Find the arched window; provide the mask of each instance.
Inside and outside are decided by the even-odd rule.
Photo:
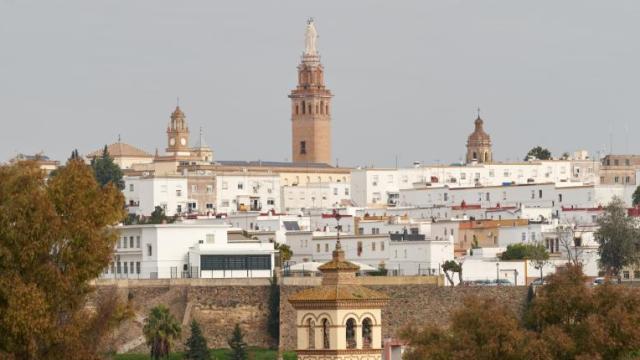
[[[327,114],[328,116],[329,112],[329,108],[328,104],[326,105],[325,106],[325,114]]]
[[[324,349],[328,349],[330,348],[329,331],[330,328],[328,319],[324,318],[322,322],[322,327],[323,343],[323,347]]]
[[[305,112],[306,110],[305,101],[302,101],[302,114],[303,114],[307,113]]]
[[[308,104],[308,111],[310,115],[312,112],[312,108],[311,104]]]
[[[315,349],[315,324],[313,320],[309,318],[308,323],[308,349]]]
[[[346,337],[347,349],[355,349],[356,347],[356,335],[355,331],[356,331],[355,319],[351,318],[347,320],[346,325]]]
[[[324,101],[321,101],[320,104],[320,112],[321,114],[324,113]]]
[[[299,113],[299,105],[296,104],[295,109],[295,114],[298,115]]]
[[[477,156],[476,152],[473,152],[472,157],[473,160],[477,160]]]
[[[362,334],[363,348],[367,349],[371,348],[372,340],[372,323],[371,319],[367,318],[363,320],[362,327]]]
[[[484,157],[484,162],[489,162],[490,160],[489,161],[489,156],[488,152],[485,152]]]

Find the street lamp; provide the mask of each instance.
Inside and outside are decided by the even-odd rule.
[[[496,262],[496,283],[498,287],[500,283],[499,282],[499,266],[500,266],[499,262]]]

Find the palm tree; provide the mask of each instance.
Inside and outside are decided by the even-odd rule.
[[[178,338],[181,332],[181,326],[175,318],[164,305],[159,305],[151,309],[149,315],[145,320],[143,329],[143,333],[146,339],[147,344],[150,348],[150,356],[154,359],[159,359],[162,357],[168,357],[171,349],[172,341]]]

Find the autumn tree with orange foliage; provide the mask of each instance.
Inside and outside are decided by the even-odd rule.
[[[446,359],[515,359],[632,359],[640,357],[640,293],[635,289],[609,284],[592,288],[586,287],[586,280],[579,266],[569,265],[548,278],[548,284],[540,288],[537,295],[524,312],[524,317],[505,309],[492,298],[467,298],[462,308],[451,315],[449,328],[430,326],[421,327],[410,326],[403,333],[403,337],[410,345],[403,358],[407,360]]]
[[[86,306],[87,298],[95,289],[90,284],[109,264],[118,233],[112,226],[124,217],[123,196],[116,186],[110,184],[103,187],[98,185],[90,168],[79,159],[72,159],[46,182],[42,172],[34,163],[24,162],[0,167],[0,358],[19,359],[98,359],[98,345],[109,327],[116,325],[127,312],[114,295],[98,300],[92,310]]]

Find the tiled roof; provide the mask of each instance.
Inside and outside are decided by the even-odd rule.
[[[289,297],[290,302],[318,301],[323,302],[346,301],[352,300],[365,301],[369,300],[374,301],[387,300],[388,296],[380,292],[358,285],[325,285],[323,286],[315,287],[298,292]]]
[[[153,157],[152,155],[146,152],[131,145],[122,142],[118,142],[108,145],[107,149],[111,157]],[[86,155],[88,158],[97,157],[101,157],[104,148],[101,148]]]

